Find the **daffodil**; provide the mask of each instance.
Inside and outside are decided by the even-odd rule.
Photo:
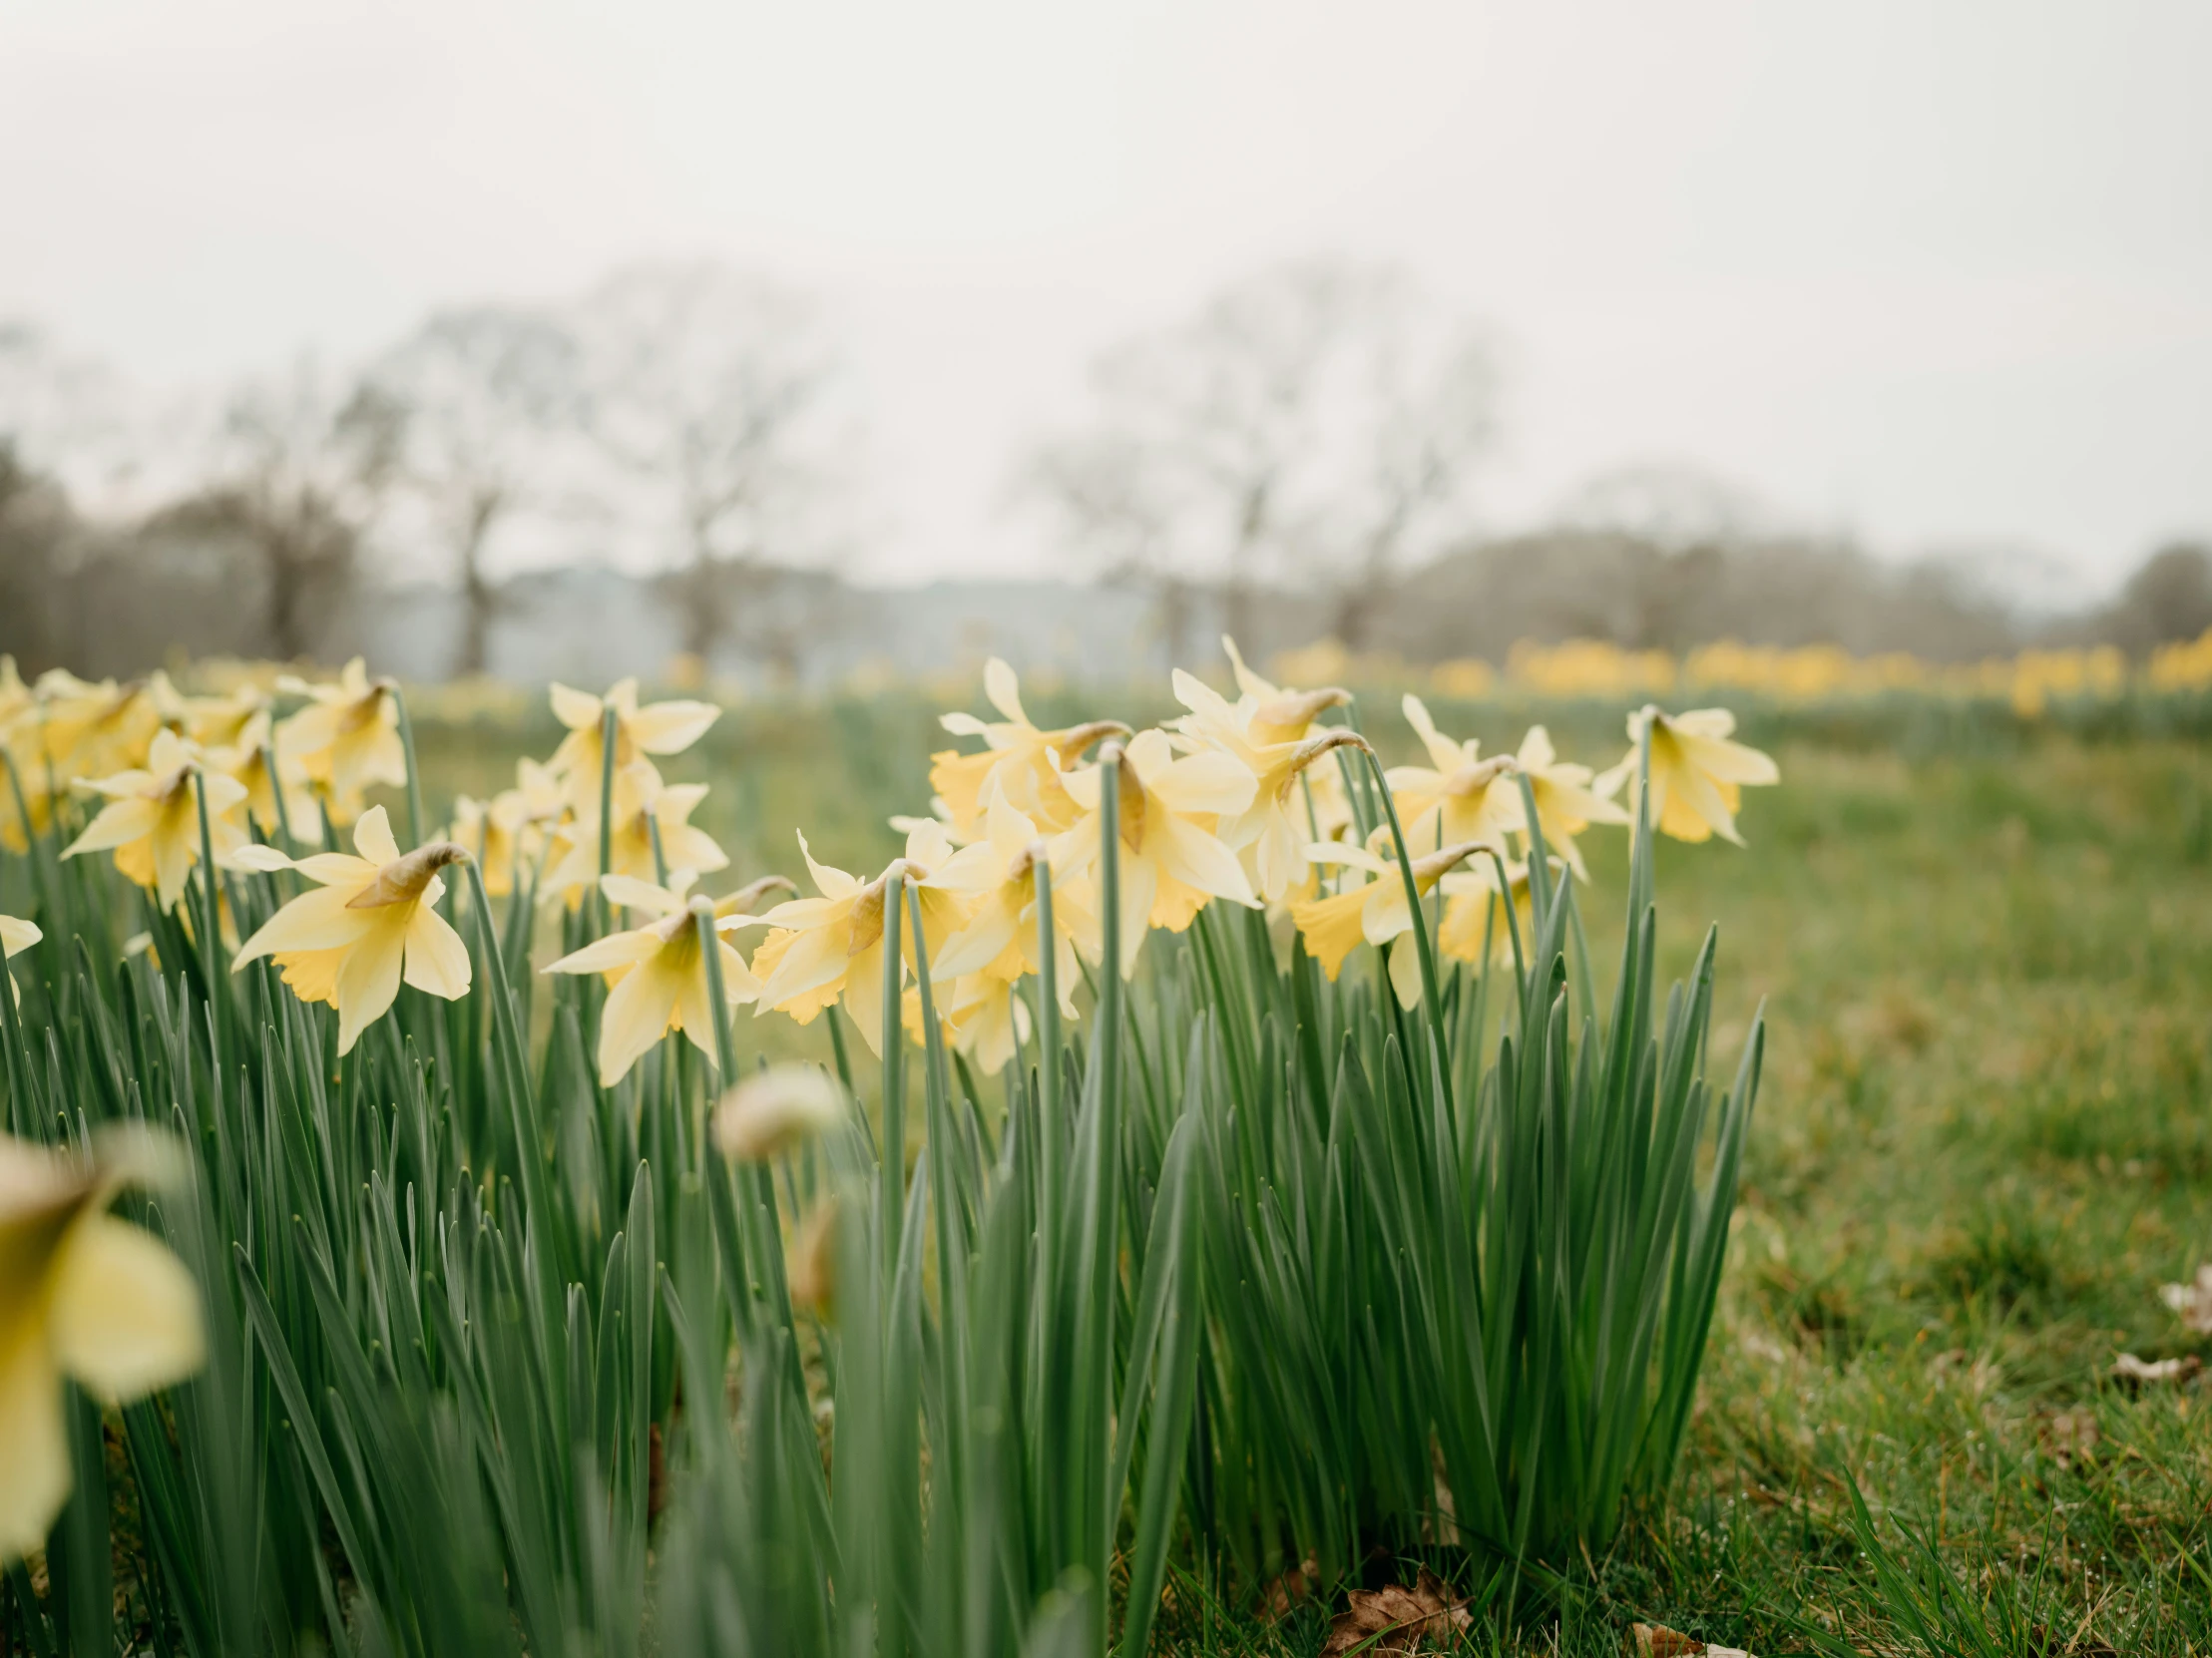
[[[65,784],[74,777],[104,775],[140,766],[146,760],[154,734],[161,728],[161,714],[145,682],[120,683],[110,679],[91,684],[57,668],[40,676],[37,691],[43,759],[51,766],[57,783]]]
[[[851,1118],[851,1107],[841,1087],[818,1066],[786,1063],[766,1068],[737,1083],[721,1097],[711,1121],[716,1147],[731,1160],[759,1162],[773,1159],[833,1131]]]
[[[34,922],[0,914],[0,961],[16,956],[39,942],[44,936],[42,931]],[[19,999],[11,974],[8,979],[10,991]]]
[[[276,754],[269,711],[264,707],[250,713],[227,744],[207,750],[206,765],[239,782],[246,790],[246,811],[269,834],[283,829],[296,844],[315,845],[322,843],[321,805],[301,774],[284,775]]]
[[[1071,827],[1080,810],[1064,789],[1062,776],[1086,747],[1106,736],[1128,734],[1128,728],[1116,721],[1094,721],[1056,730],[1039,730],[1024,712],[1016,672],[1002,658],[992,657],[985,666],[985,694],[1003,720],[990,723],[965,712],[946,713],[941,726],[954,735],[983,737],[987,748],[971,755],[948,749],[932,755],[930,782],[952,834],[967,842],[987,834],[985,816],[994,783],[1022,811],[1049,832]]]
[[[1534,905],[1527,862],[1507,862],[1505,881],[1513,908],[1513,920],[1508,918],[1497,866],[1488,856],[1474,858],[1466,868],[1447,876],[1440,887],[1448,900],[1438,929],[1437,946],[1440,955],[1472,964],[1482,963],[1487,942],[1489,961],[1500,965],[1512,960],[1516,927],[1525,950],[1534,943]],[[1563,860],[1553,860],[1553,868],[1564,868]]]
[[[995,975],[977,972],[931,987],[934,1009],[948,1043],[969,1057],[985,1075],[997,1075],[1028,1036],[1030,1026],[1029,1009],[1010,981]],[[925,1031],[919,986],[907,989],[901,1008],[906,1033],[918,1043],[923,1041]]]
[[[709,835],[687,821],[709,790],[707,784],[664,785],[651,762],[641,758],[620,769],[614,794],[616,828],[609,844],[609,872],[652,881],[661,868],[687,868],[704,875],[727,867],[729,859]],[[601,871],[600,804],[596,795],[589,809],[557,832],[555,856],[544,880],[546,895],[574,898],[589,888]],[[656,859],[655,832],[660,837],[660,861]]]
[[[1540,724],[1529,729],[1514,762],[1520,774],[1528,779],[1547,849],[1559,855],[1578,878],[1587,880],[1587,872],[1574,838],[1592,823],[1627,824],[1630,816],[1614,802],[1592,791],[1590,768],[1557,760],[1547,729]]]
[[[1183,931],[1210,897],[1256,908],[1259,903],[1236,855],[1215,833],[1221,819],[1236,817],[1251,805],[1258,783],[1250,769],[1232,756],[1212,750],[1176,756],[1166,734],[1156,729],[1139,732],[1124,749],[1109,744],[1099,764],[1065,776],[1065,787],[1085,814],[1064,842],[1070,867],[1089,871],[1100,858],[1104,781],[1112,758],[1119,781],[1117,798],[1120,972],[1131,977],[1149,926]]]
[[[167,1183],[178,1163],[175,1151],[150,1134],[108,1132],[86,1162],[0,1134],[0,1562],[15,1562],[40,1547],[69,1495],[72,1477],[63,1384],[68,1377],[106,1404],[123,1404],[182,1380],[202,1366],[205,1346],[198,1289],[182,1261],[156,1236],[108,1214],[110,1202],[124,1184]]]
[[[146,769],[130,769],[102,779],[78,779],[79,785],[108,797],[109,802],[63,854],[65,858],[112,849],[117,869],[136,884],[154,892],[163,911],[174,909],[202,852],[200,797],[205,794],[210,834],[218,864],[227,864],[248,838],[239,817],[248,792],[233,778],[204,769],[194,747],[166,728],[154,736]]]
[[[260,685],[247,681],[236,685],[227,695],[187,697],[181,698],[175,715],[185,734],[205,749],[212,750],[240,746],[246,742],[249,729],[258,723],[263,731],[267,730],[270,698]]]
[[[435,908],[445,889],[438,870],[467,858],[467,850],[449,841],[435,841],[402,856],[384,808],[365,811],[354,827],[355,856],[330,851],[294,861],[266,846],[241,848],[236,862],[256,870],[296,869],[317,886],[285,905],[247,941],[236,957],[234,970],[266,955],[282,970],[283,980],[303,1002],[324,1002],[338,1009],[340,1054],[349,1052],[362,1031],[389,1010],[402,982],[445,1000],[459,1000],[469,992],[473,969],[463,940]]]
[[[719,709],[705,702],[672,699],[640,707],[636,678],[625,678],[611,687],[604,699],[556,682],[549,688],[553,712],[570,733],[555,752],[549,767],[563,779],[568,803],[580,816],[598,817],[603,783],[605,715],[610,708],[616,713],[616,764],[618,772],[645,755],[667,757],[688,748],[719,716]]]
[[[1171,678],[1175,695],[1190,712],[1173,723],[1182,738],[1195,747],[1209,747],[1231,756],[1255,775],[1255,790],[1249,807],[1219,824],[1219,839],[1238,854],[1260,900],[1271,905],[1283,902],[1308,883],[1310,865],[1306,851],[1320,833],[1319,814],[1298,784],[1310,765],[1339,746],[1365,744],[1348,728],[1315,732],[1309,720],[1302,726],[1294,719],[1262,719],[1262,705],[1247,693],[1234,704],[1193,676],[1177,668]],[[1295,729],[1301,735],[1264,741],[1257,733],[1274,734]]]
[[[1506,847],[1506,834],[1523,829],[1526,815],[1511,756],[1480,760],[1477,739],[1455,742],[1439,732],[1422,700],[1409,692],[1403,699],[1403,712],[1423,743],[1431,765],[1393,767],[1386,773],[1411,849],[1435,850],[1443,846],[1471,841]]]
[[[275,753],[283,765],[314,786],[333,822],[344,824],[359,814],[366,788],[375,784],[403,786],[407,779],[405,750],[399,734],[395,683],[387,678],[369,679],[361,656],[350,659],[335,683],[313,684],[288,675],[277,679],[277,689],[309,698],[307,704],[277,724]]]
[[[1007,800],[995,783],[986,813],[986,836],[960,849],[928,876],[924,886],[970,894],[976,901],[965,923],[931,954],[932,982],[949,982],[980,974],[1009,984],[1042,966],[1036,911],[1038,864],[1052,862],[1052,850],[1035,823]],[[1065,878],[1053,871],[1052,905],[1058,999],[1066,1017],[1076,1017],[1077,951],[1096,961],[1103,947],[1091,883],[1072,869]]]
[[[895,860],[873,881],[863,884],[852,874],[815,862],[802,833],[799,842],[819,897],[790,899],[758,918],[774,931],[756,948],[751,966],[761,985],[755,1016],[781,1010],[802,1026],[839,1001],[874,1054],[882,1054],[882,994],[887,965],[882,958],[886,903],[903,903],[907,881],[921,882],[949,863],[954,850],[943,824],[922,819],[909,834],[907,856]],[[931,962],[970,918],[976,902],[969,894],[945,887],[924,887],[918,892],[925,946]],[[901,925],[900,980],[916,964],[917,954],[910,928]]]
[[[1628,716],[1629,752],[1620,762],[1597,779],[1593,786],[1598,795],[1609,797],[1626,785],[1629,811],[1635,811],[1640,772],[1639,749],[1649,727],[1651,818],[1656,829],[1682,841],[1702,842],[1715,833],[1740,846],[1743,842],[1734,822],[1743,785],[1771,785],[1779,781],[1778,768],[1768,755],[1732,740],[1735,716],[1727,709],[1713,708],[1668,715],[1651,704]]]
[[[1331,841],[1311,848],[1313,861],[1341,866],[1364,873],[1369,879],[1332,895],[1303,901],[1292,908],[1293,920],[1309,951],[1333,982],[1352,949],[1363,941],[1380,949],[1410,934],[1413,922],[1401,867],[1384,853],[1391,845],[1388,829],[1379,829],[1366,848]],[[1412,858],[1416,890],[1425,897],[1462,862],[1477,852],[1481,843],[1467,842]],[[1423,991],[1418,953],[1409,942],[1389,951],[1388,976],[1401,1005],[1410,1008],[1420,1003]]]
[[[1314,720],[1329,707],[1350,703],[1350,693],[1338,686],[1325,686],[1310,690],[1275,684],[1248,667],[1232,637],[1224,633],[1221,640],[1242,699],[1249,698],[1254,708],[1250,734],[1256,742],[1306,741],[1315,734]],[[1340,768],[1335,764],[1313,768],[1302,775],[1301,791],[1310,803],[1314,821],[1310,826],[1320,839],[1338,839],[1350,832],[1355,820]]]
[[[708,962],[699,938],[698,915],[707,915],[717,935],[725,1000],[734,1008],[752,1000],[761,987],[737,951],[718,935],[754,924],[749,916],[714,917],[714,906],[703,898],[687,898],[693,872],[679,869],[666,887],[612,874],[600,883],[609,902],[656,918],[643,928],[611,934],[554,963],[546,972],[605,975],[612,988],[602,1012],[597,1057],[602,1085],[612,1087],[666,1034],[679,1031],[712,1064],[719,1065]]]

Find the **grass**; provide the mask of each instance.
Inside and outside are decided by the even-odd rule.
[[[2202,826],[2212,758],[2197,744],[2026,738],[1953,755],[1782,743],[1783,787],[1753,799],[1743,817],[1751,848],[1659,846],[1663,980],[1686,973],[1707,917],[1721,932],[1715,1052],[1734,1052],[1759,998],[1767,1000],[1767,1060],[1722,1301],[1671,1512],[1631,1524],[1611,1553],[1521,1591],[1494,1634],[1500,1651],[1613,1653],[1632,1618],[1764,1653],[1814,1650],[1837,1640],[1864,1650],[1977,1652],[1976,1629],[2041,1631],[2018,1650],[2182,1654],[2212,1649],[2212,1394],[2191,1386],[2130,1392],[2107,1379],[2114,1356],[2203,1353],[2155,1296],[2212,1250],[2212,866]],[[872,717],[845,711],[836,767],[786,766],[812,745],[786,730],[753,747],[738,716],[706,774],[743,755],[754,806],[719,822],[743,873],[794,856],[747,824],[793,822],[801,799],[856,865],[890,850],[880,816],[917,797],[920,709]],[[1211,1606],[1187,1584],[1162,1632],[1194,1652],[1307,1654],[1320,1650],[1329,1622],[1316,1607],[1267,1623]],[[1592,946],[1611,951],[1626,854],[1616,841],[1595,846]],[[1380,1558],[1368,1578],[1411,1581],[1411,1568]],[[1913,1634],[1919,1601],[1937,1606],[1928,1639]],[[1864,1492],[1871,1532],[1854,1524],[1853,1486]]]

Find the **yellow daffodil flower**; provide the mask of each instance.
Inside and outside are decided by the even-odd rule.
[[[598,818],[603,779],[605,714],[610,707],[616,712],[617,730],[615,763],[619,773],[644,755],[667,757],[688,748],[719,716],[720,710],[707,702],[670,700],[640,707],[636,678],[625,678],[611,687],[604,699],[556,682],[549,688],[553,712],[570,733],[552,756],[549,768],[563,779],[568,804],[580,815]]]
[[[276,754],[285,769],[315,787],[334,823],[349,823],[359,814],[366,788],[379,783],[397,787],[406,783],[406,755],[399,733],[394,680],[368,677],[362,657],[349,660],[336,683],[312,684],[288,675],[277,679],[277,689],[309,698],[308,704],[283,720],[276,728]]]
[[[1587,872],[1574,838],[1591,823],[1627,825],[1632,819],[1614,802],[1592,791],[1588,767],[1558,761],[1546,728],[1540,724],[1529,729],[1514,762],[1520,773],[1528,778],[1536,805],[1538,821],[1548,850],[1561,856],[1577,878],[1587,880]]]
[[[864,884],[849,873],[814,861],[802,832],[798,839],[819,897],[792,899],[764,913],[759,922],[775,930],[756,948],[751,966],[760,983],[755,1016],[781,1010],[803,1026],[840,1001],[874,1055],[882,1054],[883,940],[886,902],[902,902],[906,880],[930,873],[931,862],[897,859],[877,879]],[[966,920],[970,902],[961,894],[943,890],[923,894],[925,938],[932,959]],[[910,836],[909,848],[938,863],[949,861],[951,847],[942,826],[926,819]],[[901,980],[915,959],[908,928],[901,926]]]
[[[205,1350],[199,1291],[185,1265],[162,1240],[107,1213],[115,1193],[125,1184],[171,1183],[180,1159],[168,1142],[142,1131],[104,1134],[87,1162],[0,1134],[0,1563],[15,1562],[40,1547],[67,1499],[72,1480],[63,1381],[68,1376],[104,1403],[124,1404],[185,1379],[202,1366]]]
[[[837,1129],[851,1119],[851,1108],[841,1087],[818,1066],[788,1063],[772,1066],[740,1081],[720,1098],[711,1121],[716,1148],[733,1161],[767,1162]]]
[[[729,859],[708,834],[687,822],[690,814],[709,792],[707,784],[664,785],[651,762],[638,758],[619,772],[614,797],[616,829],[609,850],[609,871],[649,882],[658,874],[653,835],[658,826],[663,862],[667,869],[686,868],[701,874],[726,869]],[[543,882],[546,897],[565,896],[573,902],[600,876],[599,803],[596,794],[590,808],[556,834],[556,854]]]
[[[210,834],[218,864],[226,866],[248,838],[239,817],[248,792],[236,779],[204,768],[194,747],[166,728],[153,738],[147,769],[130,769],[102,779],[78,779],[79,785],[108,797],[109,802],[64,852],[65,858],[102,850],[113,850],[117,869],[136,884],[154,892],[163,911],[174,909],[202,852],[199,793],[205,790]]]
[[[1313,898],[1293,906],[1293,920],[1310,953],[1334,982],[1351,950],[1363,941],[1381,949],[1411,932],[1412,917],[1401,869],[1392,856],[1389,830],[1379,829],[1367,848],[1334,842],[1318,844],[1310,850],[1313,861],[1361,871],[1370,878],[1330,896]],[[1458,865],[1478,851],[1481,843],[1466,842],[1412,859],[1416,889],[1425,897]],[[1423,993],[1418,953],[1409,942],[1389,952],[1388,975],[1401,1006],[1411,1009],[1420,1003]]]
[[[1306,850],[1321,833],[1318,808],[1297,785],[1309,766],[1339,746],[1365,744],[1349,729],[1314,731],[1309,718],[1301,725],[1295,717],[1263,719],[1263,706],[1247,693],[1234,704],[1193,676],[1177,668],[1171,678],[1176,697],[1191,712],[1174,722],[1174,728],[1187,743],[1231,755],[1255,775],[1253,802],[1242,812],[1220,823],[1219,839],[1238,853],[1255,892],[1268,905],[1283,903],[1307,883],[1311,869]],[[1294,730],[1301,736],[1264,741],[1255,733]],[[1346,699],[1349,693],[1333,690],[1314,694]],[[1334,702],[1313,703],[1317,710]]]
[[[16,956],[39,942],[44,936],[42,931],[34,922],[0,914],[0,961]],[[12,975],[7,975],[10,990],[20,1001],[20,992],[15,988]]]
[[[1313,721],[1329,708],[1349,704],[1352,693],[1336,685],[1307,690],[1276,685],[1258,675],[1245,663],[1232,637],[1224,633],[1221,639],[1242,698],[1249,698],[1254,707],[1247,735],[1251,741],[1264,745],[1301,742],[1313,735]]]
[[[243,682],[225,696],[181,697],[177,715],[185,734],[205,749],[214,750],[245,746],[249,730],[257,724],[264,733],[268,729],[269,694],[256,683]]]
[[[1435,850],[1443,846],[1471,841],[1506,847],[1506,836],[1525,827],[1524,805],[1510,756],[1481,761],[1477,739],[1456,742],[1439,733],[1422,699],[1408,692],[1403,700],[1403,712],[1425,746],[1431,765],[1393,767],[1386,773],[1411,850]]]
[[[932,983],[934,1009],[948,1043],[969,1057],[985,1075],[997,1075],[1028,1036],[1031,1022],[1027,1005],[1009,980],[981,972],[964,975],[942,986]],[[923,1010],[919,986],[907,989],[902,1002],[902,1020],[907,1033],[917,1044],[924,1042]]]
[[[1436,943],[1441,956],[1477,965],[1483,960],[1487,937],[1490,962],[1503,966],[1513,960],[1514,927],[1518,928],[1524,951],[1534,944],[1534,906],[1527,862],[1509,862],[1506,867],[1515,920],[1509,923],[1501,895],[1497,865],[1486,856],[1474,859],[1467,868],[1444,878],[1441,888],[1447,900]],[[1564,868],[1563,860],[1553,859],[1550,866],[1556,871]]]
[[[209,767],[236,780],[246,789],[246,811],[269,836],[286,829],[296,845],[317,845],[322,841],[321,805],[298,772],[282,776],[282,810],[278,805],[279,767],[269,713],[265,707],[251,712],[227,745],[210,749],[205,757]]]
[[[1118,796],[1120,972],[1130,978],[1149,926],[1183,931],[1210,897],[1257,908],[1258,903],[1237,857],[1215,833],[1219,822],[1244,812],[1251,804],[1258,784],[1250,769],[1230,755],[1211,750],[1176,757],[1166,734],[1156,729],[1139,732],[1123,750],[1109,744],[1098,765],[1065,775],[1065,787],[1085,814],[1065,840],[1062,862],[1084,872],[1094,868],[1100,855],[1101,810],[1107,757],[1120,755]]]
[[[607,936],[554,963],[545,972],[605,975],[612,988],[602,1014],[597,1057],[602,1085],[612,1087],[665,1035],[679,1031],[714,1066],[719,1064],[707,960],[699,939],[696,918],[702,912],[711,917],[719,946],[725,999],[731,1008],[752,1001],[761,987],[740,954],[718,935],[757,923],[744,915],[718,917],[707,899],[686,897],[694,872],[679,869],[666,887],[611,874],[600,883],[609,902],[656,918],[649,926]]]
[[[1656,829],[1682,841],[1702,842],[1715,833],[1740,846],[1743,842],[1734,823],[1742,786],[1778,783],[1779,770],[1768,755],[1732,740],[1734,714],[1718,707],[1669,715],[1649,704],[1628,717],[1631,748],[1621,762],[1598,778],[1593,786],[1598,794],[1609,797],[1626,785],[1629,812],[1635,811],[1640,748],[1646,724],[1649,730],[1652,823]]]
[[[402,982],[445,1000],[459,1000],[469,992],[473,969],[463,940],[434,908],[445,890],[439,869],[468,858],[464,847],[438,840],[402,856],[381,805],[363,813],[353,829],[357,856],[325,852],[294,861],[266,845],[240,849],[236,862],[256,870],[296,869],[317,886],[284,906],[247,941],[236,957],[234,970],[267,955],[282,969],[283,980],[303,1002],[324,1002],[339,1010],[339,1054],[349,1053],[361,1032],[390,1009]]]
[[[925,880],[925,886],[970,894],[977,900],[967,922],[931,955],[932,982],[949,982],[980,974],[1008,984],[1042,967],[1036,920],[1037,864],[1053,862],[1051,849],[1033,821],[1011,804],[995,783],[986,813],[987,836],[959,849]],[[1058,1000],[1066,1017],[1076,1018],[1077,950],[1096,962],[1104,949],[1091,883],[1072,870],[1065,882],[1055,869],[1052,896]]]
[[[992,784],[996,784],[1017,807],[1048,832],[1062,831],[1075,823],[1080,811],[1063,788],[1062,776],[1087,746],[1108,735],[1127,736],[1128,728],[1116,721],[1095,721],[1057,730],[1040,730],[1023,710],[1017,674],[1002,658],[992,657],[985,666],[985,691],[1003,721],[989,722],[962,711],[942,715],[941,726],[954,735],[983,737],[987,748],[971,755],[948,749],[931,755],[930,782],[953,834],[963,842],[979,839],[988,832],[985,820]]]
[[[143,681],[119,684],[112,679],[90,684],[58,668],[41,675],[37,688],[44,757],[51,762],[58,784],[79,776],[99,776],[139,767],[146,761],[154,734],[161,728],[161,713]]]

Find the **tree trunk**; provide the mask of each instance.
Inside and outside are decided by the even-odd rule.
[[[267,647],[272,657],[279,661],[295,661],[305,655],[302,619],[305,564],[296,534],[288,527],[272,523],[261,526],[260,538],[268,582],[264,620]]]
[[[496,495],[479,498],[473,503],[460,548],[460,575],[464,611],[462,636],[452,671],[454,677],[465,678],[485,674],[489,663],[489,637],[498,610],[498,593],[483,570],[483,548],[500,506]]]

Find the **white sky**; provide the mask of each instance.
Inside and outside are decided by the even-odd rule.
[[[0,314],[29,314],[141,376],[186,379],[268,365],[309,344],[338,358],[376,346],[445,301],[565,295],[635,256],[710,253],[822,289],[844,323],[867,407],[876,578],[1039,569],[1031,528],[1001,511],[1009,459],[1027,433],[1073,404],[1090,354],[1276,257],[1325,250],[1404,261],[1508,343],[1508,438],[1487,501],[1502,528],[1536,519],[1593,471],[1653,457],[1697,462],[1811,522],[1852,528],[1889,553],[1994,542],[2036,549],[2103,587],[2166,534],[2212,530],[2212,13],[2203,0],[1872,0],[1540,4],[888,3],[298,3],[294,0],[0,0]]]

